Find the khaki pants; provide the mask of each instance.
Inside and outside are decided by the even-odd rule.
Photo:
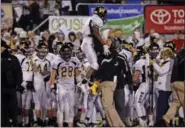
[[[106,82],[102,82],[100,85],[101,99],[102,103],[105,113],[106,118],[108,121],[109,126],[112,127],[123,127],[124,125],[119,116],[115,108],[114,103],[114,99],[113,99],[115,88],[116,86],[114,82],[110,81],[105,81]]]
[[[184,82],[175,82],[173,83],[172,84],[172,92],[174,101],[173,102],[167,112],[163,117],[163,120],[164,118],[169,124],[171,119],[172,120],[175,116],[180,107],[182,106],[185,111],[184,106],[185,108],[184,103]]]

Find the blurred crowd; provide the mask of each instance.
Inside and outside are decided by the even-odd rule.
[[[78,0],[69,1],[71,0],[29,0],[27,1],[19,0],[17,1],[13,1],[13,2],[14,22],[13,27],[20,27],[24,29],[25,30],[32,30],[43,21],[48,18],[49,15],[75,15],[77,14],[76,10],[75,10],[78,3],[121,3],[121,0],[88,0],[90,1],[86,0],[85,1],[81,0],[77,1]],[[48,22],[47,22],[39,29],[42,31],[48,28]]]
[[[71,42],[75,47],[80,47],[83,37],[81,32],[75,32],[77,33],[71,32],[67,35],[61,31],[55,33],[51,33],[47,30],[42,31],[38,33],[38,34],[32,31],[25,31],[25,29],[23,28],[15,28],[13,31],[10,27],[10,29],[2,29],[1,31],[1,35],[2,39],[6,41],[6,42],[10,47],[11,49],[15,49],[20,45],[20,41],[26,39],[30,41],[30,42],[33,46],[37,46],[39,41],[39,40],[43,39],[48,46],[49,50],[53,53],[54,52],[53,49],[57,41],[58,42],[63,42],[61,43]],[[150,34],[154,34],[157,42],[160,48],[161,49],[166,43],[167,42],[171,42],[174,44],[175,48],[174,52],[175,52],[179,51],[183,46],[184,48],[184,34],[179,31],[178,31],[173,35],[170,36],[166,35],[161,35],[155,32],[155,30],[151,30],[151,32],[149,33],[144,34],[140,31],[141,30],[136,28],[136,31],[131,35],[125,35],[121,32],[123,31],[119,29],[112,30],[111,36],[119,41],[119,43],[123,43],[124,41],[129,42],[137,42],[136,45],[136,47],[147,45],[147,43],[149,40],[149,38]]]

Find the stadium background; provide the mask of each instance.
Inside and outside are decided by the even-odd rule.
[[[2,0],[1,11],[1,30],[6,29],[10,29],[18,27],[28,31],[33,30],[38,34],[38,32],[49,29],[52,33],[51,29],[52,25],[51,26],[52,19],[48,16],[55,16],[52,18],[58,18],[59,25],[66,24],[68,31],[76,31],[81,30],[85,20],[84,18],[90,16],[92,13],[92,9],[96,6],[101,4],[103,6],[108,7],[108,20],[112,19],[108,23],[107,28],[112,28],[115,30],[119,30],[120,26],[122,29],[122,36],[127,36],[131,34],[135,27],[140,27],[142,33],[150,32],[146,29],[153,29],[157,29],[156,32],[161,33],[164,37],[169,39],[173,38],[172,34],[175,33],[175,30],[179,30],[184,32],[184,11],[182,12],[185,2],[182,0],[36,0],[38,6],[33,6],[32,2],[35,0],[31,0],[25,1],[27,0]],[[146,12],[146,7],[148,10],[148,5],[157,5],[153,8],[165,9],[164,4],[172,9],[180,11],[173,14],[174,15],[178,14],[182,17],[175,17],[182,22],[175,24],[182,27],[179,29],[174,29],[170,32],[165,30],[162,32],[154,25],[158,24],[153,24],[148,28],[147,23],[151,21],[145,17],[150,17],[151,13]],[[59,20],[64,16],[68,16],[68,18],[63,18],[67,21]],[[172,24],[170,20],[167,24]],[[161,22],[161,26],[166,25]],[[181,5],[180,9],[176,6]],[[128,10],[129,12],[125,12],[124,9]],[[135,8],[135,12],[131,12]],[[141,12],[137,13],[138,9]],[[57,24],[55,21],[55,28]],[[69,16],[75,16],[70,18]],[[77,17],[81,15],[83,17]],[[167,16],[163,18],[169,18]],[[40,24],[40,27],[37,27]],[[163,14],[166,12],[162,12]],[[172,13],[169,14],[172,15]],[[170,17],[173,18],[173,16]]]

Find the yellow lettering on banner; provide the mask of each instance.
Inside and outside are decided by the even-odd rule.
[[[81,30],[82,28],[82,20],[78,19],[74,19],[73,23],[74,23],[73,27],[74,26],[73,28],[76,30]]]
[[[49,22],[49,30],[52,32],[58,32],[56,31],[60,30],[61,26],[62,26],[68,30],[66,31],[72,31],[77,32],[82,30],[84,25],[88,18],[89,17],[83,17],[69,16],[57,17],[51,16]]]

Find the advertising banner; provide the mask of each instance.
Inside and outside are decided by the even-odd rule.
[[[49,19],[49,31],[52,33],[58,32],[62,30],[65,33],[67,33],[71,31],[76,32],[82,31],[83,27],[84,27],[85,23],[88,19],[90,17],[86,16],[50,16]]]
[[[135,28],[139,27],[139,25],[142,29],[144,18],[143,13],[144,13],[143,9],[143,5],[137,4],[138,5],[131,4],[133,5],[123,5],[105,4],[100,5],[104,7],[107,9],[107,17],[108,21],[106,25],[103,27],[106,28],[121,29],[124,34],[131,34]],[[89,10],[89,14],[91,15],[93,14],[93,10],[99,5],[88,5]]]
[[[13,23],[12,5],[11,3],[1,3],[1,29],[8,28],[12,27]]]
[[[185,6],[161,6],[149,5],[145,7],[145,30],[146,32],[150,32],[151,29],[154,29],[156,32],[166,34],[171,34],[176,32],[177,31],[182,31],[184,34],[185,26]]]

